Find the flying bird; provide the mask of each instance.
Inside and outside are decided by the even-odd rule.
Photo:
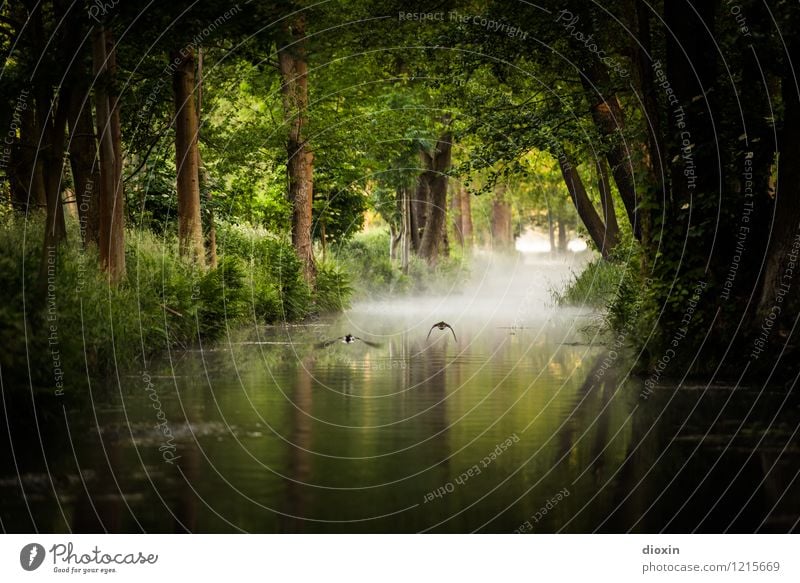
[[[351,334],[347,334],[347,335],[328,340],[314,345],[317,348],[324,348],[330,346],[335,343],[340,342],[347,344],[351,344],[357,341],[363,342],[365,344],[372,347],[380,347],[380,344],[365,340],[361,338],[355,336]]]
[[[432,326],[426,338],[426,342],[429,339],[431,334],[434,329],[444,330],[446,328],[450,329],[452,334],[457,343],[457,338],[453,329],[449,324],[443,321],[440,321]]]

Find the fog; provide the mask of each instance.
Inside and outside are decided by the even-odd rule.
[[[402,333],[425,336],[433,324],[444,321],[452,325],[457,335],[459,330],[467,330],[474,334],[489,329],[506,329],[513,333],[523,329],[532,331],[559,323],[573,329],[565,331],[570,339],[576,340],[578,335],[574,325],[575,317],[585,314],[586,310],[564,309],[554,306],[553,291],[561,289],[592,258],[590,253],[570,253],[555,255],[547,253],[499,253],[488,251],[477,251],[471,261],[467,271],[461,273],[448,288],[415,295],[356,301],[342,320],[351,324],[353,334],[383,337]],[[434,330],[432,336],[450,332]]]

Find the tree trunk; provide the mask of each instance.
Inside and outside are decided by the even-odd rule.
[[[49,88],[40,92],[36,100],[36,113],[39,127],[42,132],[41,147],[39,153],[43,160],[45,197],[46,201],[46,220],[44,244],[46,254],[50,248],[56,248],[60,242],[66,239],[66,227],[61,193],[63,184],[64,154],[68,104],[69,106],[70,92],[68,86],[62,86],[58,100],[54,99],[52,92]]]
[[[556,251],[555,242],[555,237],[553,215],[552,211],[549,207],[547,210],[548,227],[550,248],[550,252],[552,253]]]
[[[795,276],[796,268],[787,264],[797,262],[800,245],[800,175],[800,141],[797,136],[800,135],[800,97],[797,92],[796,82],[791,71],[782,79],[782,93],[784,109],[783,127],[779,137],[779,150],[778,179],[775,200],[774,221],[772,228],[758,305],[756,327],[761,326],[764,318],[775,305],[779,309],[786,309],[782,297],[791,289],[791,297],[797,297],[797,290],[800,285],[800,277]],[[800,42],[792,41],[789,45],[791,62],[800,62]]]
[[[61,195],[64,160],[64,150],[66,127],[66,114],[69,97],[69,86],[65,84],[60,87],[58,96],[54,95],[52,87],[46,80],[38,79],[34,83],[35,116],[37,133],[34,137],[37,147],[34,156],[41,159],[46,214],[43,251],[40,273],[43,281],[48,269],[48,262],[57,249],[59,243],[66,239],[66,230],[63,205]],[[30,17],[30,33],[34,51],[43,51],[46,44],[46,39],[42,19],[43,7],[36,7]]]
[[[180,254],[201,267],[205,265],[205,249],[200,208],[199,159],[197,144],[198,127],[194,93],[195,85],[195,64],[193,49],[182,49],[171,53],[171,61],[177,65],[173,77],[173,85],[175,104],[175,133],[178,207],[179,245]]]
[[[512,232],[511,207],[506,197],[507,186],[503,184],[498,184],[495,188],[492,206],[492,212],[491,227],[493,248],[497,250],[508,251],[512,246]]]
[[[670,163],[671,185],[671,208],[666,219],[689,231],[688,217],[681,221],[676,215],[687,214],[680,212],[685,205],[693,206],[693,221],[699,220],[698,195],[717,196],[719,176],[716,170],[718,166],[719,129],[709,113],[710,104],[706,92],[714,86],[716,75],[716,59],[711,57],[718,49],[713,36],[715,2],[691,3],[687,0],[664,2],[664,22],[670,32],[666,37],[667,74],[678,101],[671,109],[672,127],[667,130],[673,133],[667,159],[677,161]],[[678,127],[675,122],[677,109],[680,108],[683,127]],[[683,134],[687,134],[686,140],[691,142],[690,146],[684,148],[679,137]],[[699,242],[707,252],[711,247]],[[703,170],[695,173],[694,168]],[[713,239],[712,233],[707,242]]]
[[[95,90],[97,134],[99,139],[100,177],[99,212],[99,247],[101,268],[107,273],[110,283],[117,283],[125,276],[124,229],[124,200],[122,194],[121,174],[116,167],[119,157],[115,151],[113,114],[110,87],[114,81],[110,74],[108,56],[106,51],[109,34],[102,26],[94,29],[92,42],[94,73],[96,79]]]
[[[607,242],[606,245],[610,245],[612,249],[619,243],[619,230],[611,190],[611,186],[605,160],[598,158],[596,161],[596,166],[598,178],[598,187],[601,199],[601,205],[603,213],[603,219],[606,231],[605,238]]]
[[[461,216],[462,229],[463,233],[464,245],[467,248],[471,248],[473,243],[473,225],[471,211],[471,195],[462,185],[459,190],[460,192]]]
[[[58,245],[66,239],[66,230],[63,205],[61,193],[63,184],[64,152],[69,91],[67,85],[60,88],[60,97],[56,103],[50,88],[41,88],[36,98],[36,114],[41,132],[41,146],[38,153],[43,158],[44,184],[46,203],[46,215],[44,237],[39,273],[41,286],[50,292],[51,279],[55,274]]]
[[[411,245],[411,202],[408,187],[402,186],[397,189],[396,194],[401,218],[400,237],[400,260],[401,270],[404,274],[408,273]]]
[[[657,92],[651,60],[652,50],[650,19],[650,9],[643,0],[634,0],[632,24],[636,27],[637,36],[631,48],[636,75],[644,111],[645,129],[648,141],[644,144],[646,175],[639,188],[640,192],[644,192],[643,199],[657,208],[664,195],[665,184],[663,180],[666,172],[667,160],[663,159],[666,154],[660,110],[658,105]],[[642,212],[639,218],[641,226],[641,241],[648,255],[653,242],[653,229],[651,212]]]
[[[208,203],[206,211],[207,223],[205,241],[207,265],[213,269],[217,268],[218,262],[216,236],[215,218],[212,205],[211,206],[212,195],[208,187],[209,183],[207,171],[203,163],[202,156],[200,150],[200,137],[199,130],[201,126],[203,95],[203,53],[202,48],[198,48],[197,59],[197,106],[196,108],[198,133],[197,138],[198,174],[201,193],[206,189],[206,199]],[[323,251],[324,249],[325,239],[323,235]]]
[[[624,115],[619,101],[615,93],[605,93],[604,88],[609,85],[608,73],[604,66],[594,65],[586,68],[586,77],[581,77],[585,93],[590,105],[590,109],[595,126],[606,142],[606,156],[635,237],[641,240],[641,227],[637,211],[637,199],[632,164],[630,157],[629,147],[621,138],[625,126]]]
[[[402,238],[402,234],[401,227],[394,223],[389,223],[390,231],[390,242],[389,257],[392,264],[398,257],[398,255]]]
[[[447,244],[446,239],[447,191],[448,178],[446,172],[448,172],[451,164],[452,134],[448,131],[440,137],[431,153],[427,155],[428,170],[426,170],[429,196],[427,215],[420,245],[420,256],[426,259],[429,263],[434,264],[445,250]]]
[[[307,68],[305,44],[305,21],[303,16],[299,16],[287,23],[288,32],[291,40],[277,50],[281,76],[284,113],[289,129],[287,142],[289,195],[289,199],[292,205],[292,240],[294,248],[303,265],[304,277],[309,284],[313,284],[316,274],[316,268],[314,263],[312,241],[313,175],[313,154],[306,139],[305,130],[307,123],[308,90],[307,83]]]
[[[607,258],[618,241],[609,238],[606,232],[606,228],[589,198],[582,181],[576,169],[569,161],[566,156],[560,156],[558,160],[562,175],[579,216],[593,241],[604,258]]]
[[[558,225],[558,250],[560,253],[564,253],[568,251],[567,231],[565,219],[559,215],[557,219]]]
[[[414,253],[419,253],[420,241],[421,220],[420,205],[419,200],[416,198],[409,201],[409,204],[410,246]],[[419,190],[417,190],[415,194],[419,195]]]
[[[411,207],[412,237],[411,241],[413,250],[416,254],[420,254],[421,250],[421,242],[425,226],[429,212],[430,198],[430,184],[431,180],[430,169],[432,163],[430,154],[423,149],[420,149],[419,154],[421,167],[424,169],[417,179],[415,192],[415,196],[411,203]]]
[[[32,208],[46,209],[46,197],[44,183],[43,164],[41,156],[37,156],[40,134],[37,125],[34,103],[30,102],[25,108],[20,110],[20,135],[12,150],[12,157],[9,178],[14,206],[23,212],[27,212]]]
[[[122,157],[122,148],[119,95],[117,88],[117,69],[115,45],[110,29],[105,29],[106,53],[108,64],[108,74],[111,81],[108,87],[108,95],[110,111],[111,135],[114,154],[115,205],[119,204],[119,209],[115,207],[114,212],[118,214],[117,220],[124,232],[124,211],[125,207],[124,192],[124,187],[122,179],[123,164]]]
[[[100,186],[100,176],[97,158],[98,154],[90,100],[84,87],[84,91],[75,91],[72,96],[69,113],[70,140],[69,145],[70,163],[74,183],[81,238],[83,246],[98,245],[99,225],[98,190]]]
[[[450,203],[451,213],[451,220],[456,241],[459,246],[463,248],[465,243],[463,228],[463,222],[461,198],[462,192],[460,188],[456,188],[451,190],[451,199]]]

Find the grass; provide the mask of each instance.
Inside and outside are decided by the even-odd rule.
[[[588,332],[614,334],[616,338],[623,338],[626,346],[641,348],[645,338],[649,338],[658,312],[651,287],[646,284],[645,277],[642,273],[638,243],[628,243],[620,246],[612,257],[607,260],[599,257],[588,263],[582,271],[574,274],[572,278],[563,289],[551,291],[555,305],[563,307],[578,307],[591,308],[601,313],[598,323],[589,326]]]
[[[347,307],[352,290],[347,273],[335,264],[320,265],[316,291],[312,293],[301,274],[301,264],[288,241],[261,230],[225,224],[218,228],[218,268],[206,270],[196,269],[179,258],[176,240],[160,237],[143,228],[126,232],[127,278],[117,287],[109,287],[98,265],[95,249],[83,250],[74,238],[61,246],[49,272],[40,275],[43,224],[39,217],[27,221],[9,214],[0,221],[0,279],[5,301],[0,304],[0,335],[3,339],[0,366],[5,388],[19,390],[29,387],[52,394],[63,383],[66,395],[83,396],[89,379],[111,379],[115,371],[143,369],[150,356],[171,348],[184,348],[202,341],[205,345],[221,338],[230,327],[300,320],[312,313],[338,311]]]
[[[603,309],[612,301],[626,276],[627,264],[610,262],[598,257],[590,262],[579,272],[573,272],[572,278],[563,289],[550,291],[555,304],[562,307],[575,306]]]
[[[0,304],[0,335],[4,339],[0,368],[5,387],[20,390],[30,386],[52,396],[57,383],[55,368],[62,379],[66,394],[79,399],[87,394],[88,382],[101,378],[100,386],[115,387],[114,374],[126,370],[143,370],[151,356],[172,349],[211,344],[236,327],[302,320],[310,315],[342,311],[349,306],[356,281],[362,296],[437,292],[466,277],[465,258],[443,259],[433,268],[413,257],[406,275],[389,258],[389,232],[379,229],[361,233],[341,247],[337,256],[318,264],[315,288],[311,290],[302,276],[301,263],[287,239],[257,228],[222,223],[217,229],[219,263],[215,269],[197,269],[180,258],[175,237],[156,234],[142,227],[126,231],[126,278],[117,286],[109,286],[99,268],[95,248],[84,250],[77,240],[77,226],[69,224],[70,240],[60,246],[50,273],[40,276],[42,217],[25,220],[13,214],[5,214],[0,221],[0,285],[5,291],[5,301]]]

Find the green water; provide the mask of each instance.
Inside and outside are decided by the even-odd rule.
[[[473,291],[358,303],[345,314],[294,326],[252,327],[233,333],[217,346],[166,355],[93,389],[94,409],[46,420],[54,435],[43,447],[32,440],[14,442],[17,467],[6,466],[0,482],[2,527],[5,531],[214,532],[527,532],[789,530],[798,518],[797,447],[783,391],[665,385],[643,400],[640,380],[584,332],[596,317],[586,311],[550,308],[547,287],[567,273],[566,265],[514,263],[506,277],[478,273]],[[349,332],[379,345],[335,343],[322,349],[315,344]],[[443,319],[452,324],[458,340],[448,330],[428,332],[432,324]]]

